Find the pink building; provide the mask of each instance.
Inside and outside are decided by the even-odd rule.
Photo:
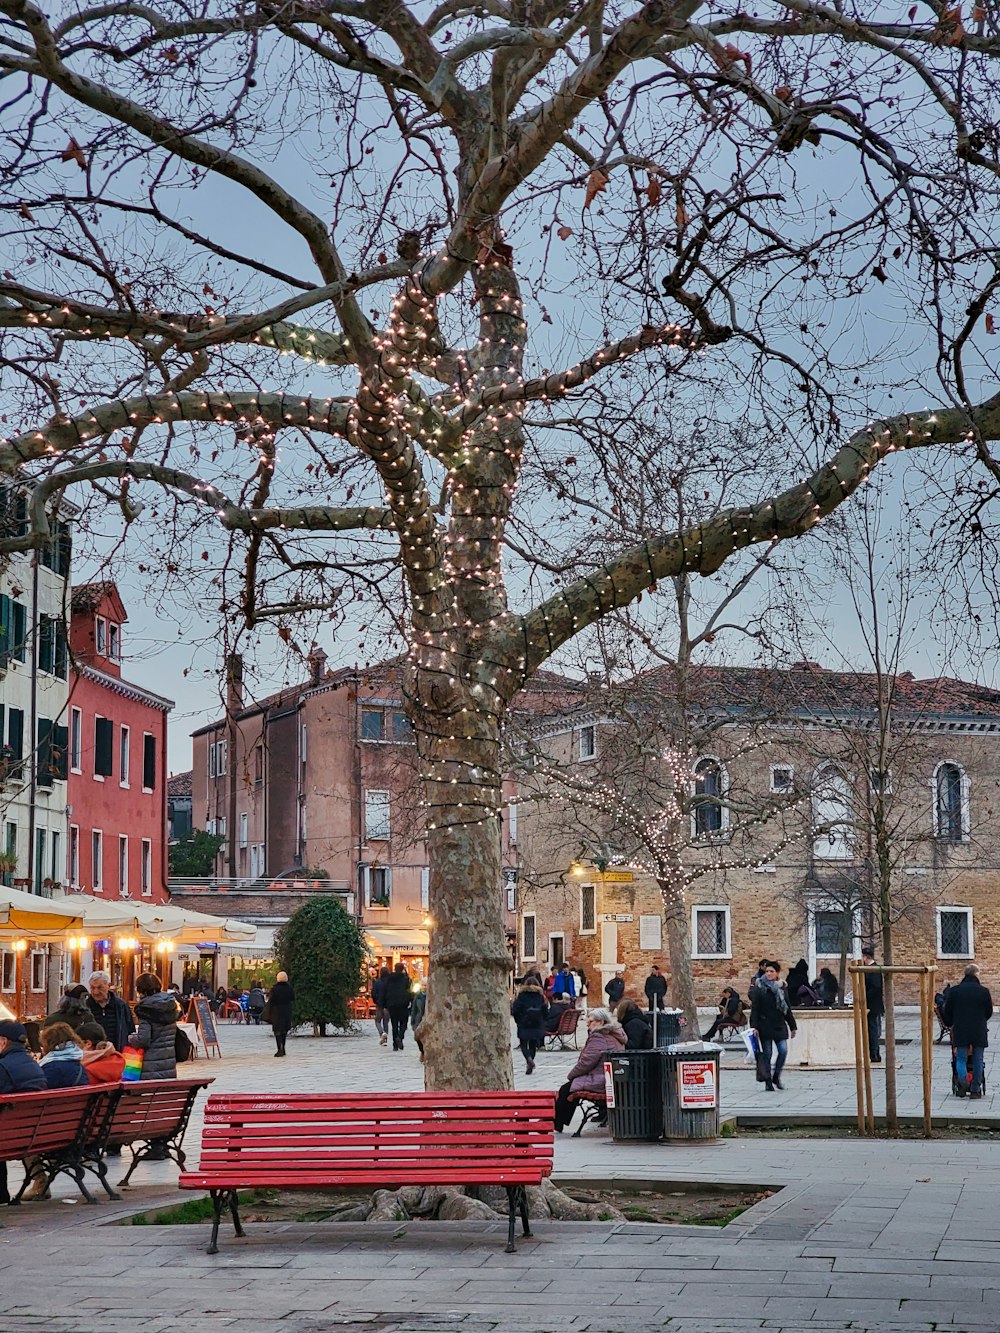
[[[134,897],[156,902],[167,901],[166,772],[166,727],[172,702],[122,678],[123,639],[127,615],[114,582],[82,585],[73,589],[70,640],[72,662],[68,711],[68,823],[67,878],[70,886],[109,899]]]

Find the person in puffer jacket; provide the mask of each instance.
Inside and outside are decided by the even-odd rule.
[[[604,1096],[605,1086],[603,1064],[607,1055],[623,1051],[626,1045],[626,1033],[606,1008],[592,1009],[587,1016],[588,1038],[576,1063],[569,1072],[567,1081],[559,1090],[556,1101],[554,1127],[559,1134],[570,1122],[577,1107],[571,1098],[592,1093]],[[598,1124],[606,1123],[606,1109]]]
[[[140,999],[136,1007],[137,1026],[127,1044],[144,1050],[141,1081],[172,1079],[176,1077],[176,1057],[175,1048],[177,1024],[182,1012],[175,998],[161,990],[159,978],[151,973],[142,973],[137,980],[135,988]]]
[[[82,1060],[84,1070],[90,1083],[94,1084],[111,1083],[120,1081],[124,1070],[124,1058],[106,1038],[103,1028],[95,1021],[82,1026],[77,1035],[83,1045]]]

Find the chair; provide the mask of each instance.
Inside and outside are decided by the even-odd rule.
[[[560,1016],[558,1025],[553,1032],[547,1034],[545,1040],[545,1049],[554,1050],[558,1041],[560,1050],[567,1050],[569,1039],[572,1038],[573,1050],[579,1050],[577,1031],[582,1015],[582,1010],[570,1007]]]

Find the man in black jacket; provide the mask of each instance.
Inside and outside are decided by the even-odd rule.
[[[375,1024],[381,1045],[386,1045],[390,1024],[389,1010],[386,1006],[386,992],[387,984],[392,973],[388,967],[383,967],[378,977],[373,981],[370,992],[372,1002],[375,1007]]]
[[[667,991],[667,980],[662,974],[658,965],[653,965],[650,975],[646,980],[644,988],[649,1010],[657,1009],[661,1011],[665,1008],[664,1003]]]
[[[94,971],[88,981],[89,995],[86,1002],[95,1021],[102,1027],[108,1040],[119,1053],[123,1050],[135,1025],[131,1010],[127,1003],[110,990],[110,977],[106,971]]]
[[[604,988],[609,1002],[609,1006],[613,1008],[620,1002],[624,995],[625,989],[625,983],[622,969],[617,969],[614,976],[608,981]]]
[[[945,1022],[951,1029],[953,1049],[955,1053],[956,1095],[965,1097],[968,1080],[968,1048],[972,1048],[972,1079],[971,1098],[981,1098],[983,1094],[985,1049],[988,1044],[988,1021],[994,1011],[990,992],[978,979],[979,969],[974,963],[965,967],[963,980],[949,991],[944,1007]]]
[[[0,1021],[0,1094],[40,1091],[45,1091],[48,1085],[44,1073],[28,1051],[26,1045],[26,1031],[20,1023],[10,1020]],[[0,1162],[0,1203],[9,1203],[6,1162]]]
[[[874,1063],[881,1062],[880,1043],[883,1019],[885,1014],[883,980],[881,973],[864,973],[864,981],[867,1011],[867,1025],[870,1060]],[[870,948],[862,949],[862,964],[867,967],[876,965],[874,953]]]

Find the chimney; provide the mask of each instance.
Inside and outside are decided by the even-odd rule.
[[[244,706],[243,675],[243,660],[241,654],[231,652],[226,661],[226,703],[227,713],[234,715],[242,710]]]
[[[327,658],[325,651],[314,646],[307,657],[309,672],[309,682],[311,686],[316,687],[321,683],[325,673]]]

